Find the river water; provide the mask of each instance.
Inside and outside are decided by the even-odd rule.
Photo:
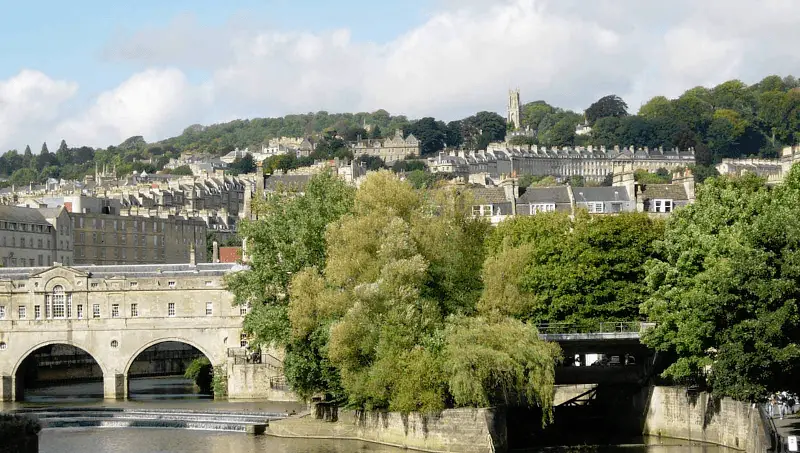
[[[109,428],[89,428],[85,429],[44,429],[40,435],[40,453],[69,453],[78,452],[101,453],[346,453],[353,452],[376,453],[399,453],[407,450],[354,441],[284,439],[265,436],[254,436],[238,433],[167,429]],[[205,410],[249,410],[282,412],[303,409],[299,404],[278,402],[232,402],[216,401],[195,393],[191,381],[176,377],[135,379],[130,380],[131,401],[109,402],[102,400],[102,382],[81,383],[26,390],[26,403],[0,404],[0,410],[13,408],[60,405],[77,406],[107,406],[150,408],[181,408]],[[722,447],[656,439],[635,439],[631,445],[597,447],[591,453],[734,453]],[[547,450],[558,452],[574,452],[572,448]]]

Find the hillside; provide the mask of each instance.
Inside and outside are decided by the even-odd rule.
[[[530,129],[530,135],[511,138],[512,143],[551,146],[568,146],[581,145],[695,148],[701,172],[725,157],[757,156],[773,158],[783,145],[800,143],[800,84],[795,77],[770,76],[750,86],[735,79],[712,88],[696,87],[688,90],[677,98],[655,97],[642,106],[637,114],[630,114],[626,102],[615,95],[606,96],[589,106],[583,114],[553,106],[542,100],[521,105],[521,127]],[[236,148],[258,148],[272,138],[283,136],[311,138],[324,145],[319,157],[348,154],[342,140],[354,140],[359,137],[379,138],[398,129],[414,134],[422,143],[422,155],[431,155],[446,147],[484,148],[489,142],[504,139],[507,127],[505,119],[496,113],[480,112],[461,120],[445,123],[430,117],[412,120],[380,110],[370,113],[337,113],[319,112],[272,118],[245,119],[207,126],[193,125],[186,128],[179,136],[149,144],[141,137],[131,137],[119,145],[103,149],[84,147],[69,147],[63,140],[54,154],[44,144],[40,154],[34,155],[29,147],[22,153],[12,149],[0,157],[0,177],[18,185],[42,181],[48,177],[72,179],[94,171],[94,165],[116,165],[119,174],[145,170],[149,172],[159,170],[173,157],[188,152],[222,155]],[[585,122],[593,128],[590,134],[576,135],[576,126]]]

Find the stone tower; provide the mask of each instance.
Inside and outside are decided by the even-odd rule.
[[[521,127],[520,119],[521,115],[520,104],[520,91],[518,88],[513,90],[509,90],[508,111],[507,118],[507,122],[514,125],[514,130],[519,130]]]

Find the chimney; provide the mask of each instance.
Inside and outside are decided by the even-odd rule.
[[[195,247],[193,243],[190,247],[189,252],[189,265],[192,266],[196,266],[196,258]]]
[[[220,262],[219,255],[219,245],[217,241],[213,241],[212,246],[212,262],[214,263],[218,263]]]

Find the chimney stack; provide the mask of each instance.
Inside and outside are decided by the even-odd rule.
[[[212,246],[212,262],[214,263],[218,263],[220,262],[219,255],[219,245],[217,241],[213,241]]]
[[[190,266],[196,266],[196,258],[195,247],[193,243],[190,247],[189,252],[189,257],[190,263],[189,261]]]

